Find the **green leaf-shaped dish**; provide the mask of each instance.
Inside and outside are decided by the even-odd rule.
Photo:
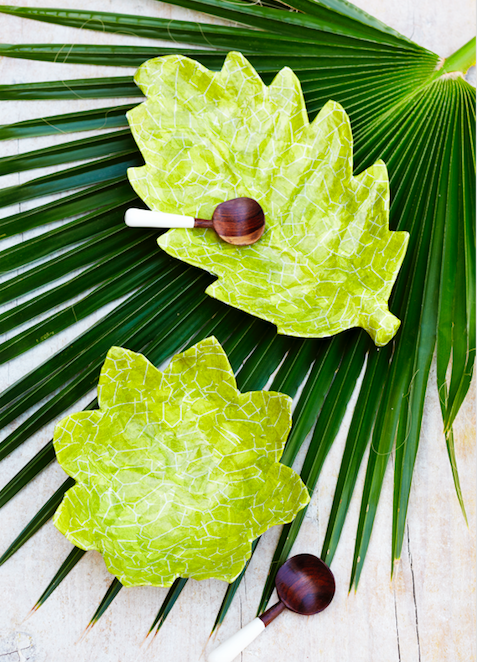
[[[271,526],[288,522],[309,502],[308,492],[297,474],[279,462],[291,424],[291,399],[284,394],[262,391],[240,394],[227,357],[217,340],[212,336],[173,358],[167,369],[160,373],[144,356],[116,346],[109,351],[101,373],[98,390],[100,410],[76,413],[63,419],[55,428],[54,443],[59,463],[77,482],[66,494],[54,517],[55,526],[76,546],[102,553],[108,569],[126,586],[147,584],[170,586],[176,577],[215,578],[231,582],[239,575],[251,553],[251,542]]]
[[[389,312],[387,302],[406,250],[408,233],[388,231],[389,189],[386,165],[380,161],[356,177],[352,177],[352,135],[348,116],[340,105],[330,100],[310,125],[299,80],[289,68],[283,68],[268,88],[241,53],[229,53],[221,72],[213,72],[185,56],[175,55],[150,60],[140,67],[134,79],[148,99],[128,113],[129,124],[147,165],[127,171],[133,188],[151,209],[210,219],[217,203],[243,196],[255,198],[265,211],[267,227],[262,239],[250,247],[235,247],[220,240],[212,230],[171,230],[159,238],[158,244],[172,256],[216,274],[220,278],[207,288],[207,294],[277,325],[279,333],[305,337],[325,337],[355,326],[364,327],[379,347],[393,338],[401,322]]]

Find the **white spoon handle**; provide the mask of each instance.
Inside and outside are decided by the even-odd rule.
[[[195,220],[193,217],[179,215],[157,211],[153,211],[141,209],[131,208],[126,211],[125,218],[126,225],[133,227],[156,228],[193,228]]]
[[[252,621],[246,625],[240,630],[210,653],[208,657],[208,662],[231,662],[265,629],[265,625],[261,619],[257,617]]]

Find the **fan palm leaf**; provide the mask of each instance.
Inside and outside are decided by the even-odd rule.
[[[367,365],[347,439],[321,557],[331,563],[339,541],[362,461],[370,445],[350,584],[358,584],[368,548],[389,455],[395,447],[392,559],[400,558],[414,466],[418,449],[424,399],[432,357],[437,351],[437,378],[449,456],[459,501],[464,509],[457,471],[452,426],[470,384],[475,350],[475,90],[461,76],[474,61],[475,39],[445,62],[344,0],[294,0],[286,5],[272,0],[258,5],[239,0],[172,0],[174,4],[241,24],[237,27],[98,12],[0,6],[0,12],[51,23],[185,43],[185,48],[48,44],[0,45],[0,55],[54,62],[101,63],[134,66],[153,56],[181,52],[218,71],[228,50],[242,49],[267,84],[282,66],[292,66],[301,81],[310,118],[331,98],[343,105],[350,116],[355,139],[354,160],[357,173],[382,157],[388,166],[392,194],[390,228],[410,232],[410,245],[391,299],[391,309],[404,321],[396,340],[378,351],[361,332],[351,331],[330,340],[302,341],[277,336],[271,326],[202,296],[210,277],[155,252],[153,237],[133,234],[120,227],[124,206],[136,198],[125,178],[126,169],[142,160],[126,129],[0,160],[1,172],[87,161],[0,191],[0,206],[87,187],[58,201],[1,219],[0,232],[5,237],[55,222],[62,225],[0,253],[1,269],[12,274],[0,287],[3,302],[34,292],[37,287],[53,283],[51,290],[2,314],[0,321],[9,330],[31,319],[31,327],[0,344],[0,359],[8,360],[122,296],[129,295],[113,312],[0,395],[0,425],[5,426],[42,402],[36,412],[15,428],[0,445],[1,459],[91,390],[110,344],[122,344],[145,353],[157,365],[204,334],[214,332],[226,348],[241,389],[264,388],[278,369],[272,386],[292,395],[304,386],[294,412],[294,424],[282,460],[291,465],[309,431],[314,429],[301,474],[310,492],[314,489],[363,366]],[[140,94],[130,76],[0,86],[0,99],[125,98]],[[0,127],[0,140],[125,126],[128,104],[25,121]],[[277,569],[292,548],[305,511],[282,530],[258,611],[266,608]],[[5,503],[54,459],[50,442],[0,492],[0,504]],[[183,580],[168,595],[153,626],[162,624],[184,586]],[[82,556],[73,551],[45,593],[49,595]],[[215,625],[222,621],[243,575],[228,589]],[[113,584],[93,620],[98,619],[122,586]],[[27,528],[31,535],[45,519],[51,499]],[[67,285],[54,285],[56,278],[72,273]],[[22,264],[28,269],[19,280],[12,272]],[[123,275],[129,262],[137,270],[126,279]],[[60,302],[64,308],[36,321]],[[70,299],[85,293],[79,303]],[[12,543],[16,550],[24,539]]]

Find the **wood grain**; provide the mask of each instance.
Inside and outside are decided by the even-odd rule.
[[[203,228],[213,228],[220,238],[228,243],[239,246],[245,246],[250,245],[258,241],[263,234],[265,229],[265,216],[262,208],[256,200],[246,197],[241,197],[222,202],[215,209],[211,220],[202,219],[198,218],[194,219],[194,227]]]
[[[332,571],[319,558],[310,554],[299,554],[288,559],[278,571],[275,584],[280,601],[258,616],[267,627],[285,608],[302,615],[315,615],[328,607],[334,596],[336,587]]]

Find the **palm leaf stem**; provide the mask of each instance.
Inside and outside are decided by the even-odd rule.
[[[439,70],[437,75],[441,76],[447,74],[455,72],[467,73],[468,69],[476,64],[476,37],[474,37],[465,44],[444,61],[443,65]]]

